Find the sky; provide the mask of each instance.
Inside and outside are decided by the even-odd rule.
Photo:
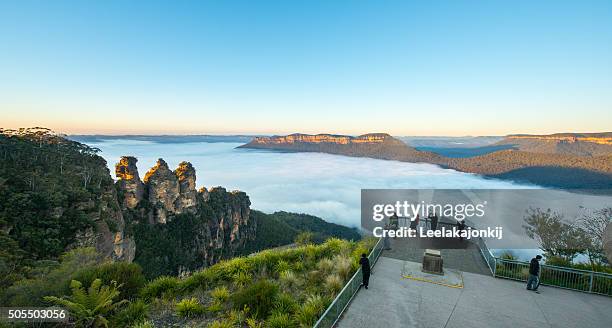
[[[502,135],[516,133],[595,132],[612,131],[612,1],[164,1],[0,1],[0,128],[43,126],[65,133],[86,134],[281,134],[298,132],[355,134],[385,132],[395,135]]]

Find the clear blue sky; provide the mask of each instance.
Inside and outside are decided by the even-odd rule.
[[[44,125],[66,133],[258,133],[323,132],[357,134],[369,132],[389,132],[396,135],[498,135],[512,133],[547,133],[567,131],[612,131],[612,1],[249,1],[0,1],[0,127]]]

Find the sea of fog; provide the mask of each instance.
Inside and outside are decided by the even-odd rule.
[[[311,214],[332,222],[355,227],[360,226],[360,190],[367,188],[456,189],[512,189],[534,187],[441,168],[436,165],[340,156],[320,153],[299,153],[244,149],[235,149],[241,143],[220,142],[160,143],[149,141],[121,139],[91,141],[87,143],[102,150],[101,154],[107,161],[110,170],[114,175],[114,166],[121,156],[128,155],[138,158],[138,167],[141,178],[155,163],[158,158],[163,158],[173,170],[182,161],[190,161],[196,170],[198,188],[202,186],[208,187],[221,186],[229,190],[243,190],[249,195],[253,208],[268,213],[283,211]],[[525,255],[526,250],[520,250]]]
[[[339,156],[320,153],[298,153],[245,149],[235,149],[240,143],[160,143],[125,139],[89,143],[89,145],[100,148],[113,175],[115,166],[121,156],[130,155],[139,159],[137,164],[141,178],[155,163],[158,158],[163,158],[173,170],[182,161],[190,161],[196,170],[198,188],[202,186],[208,187],[221,186],[229,190],[243,190],[249,195],[253,208],[269,213],[281,210],[315,215],[332,222],[350,226],[360,226],[360,190],[367,188],[453,189],[457,188],[474,189],[507,189],[527,187],[522,185],[441,168],[435,165]]]

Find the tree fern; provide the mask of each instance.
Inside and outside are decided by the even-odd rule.
[[[101,279],[95,279],[86,291],[78,280],[72,280],[70,287],[72,291],[72,295],[68,297],[60,298],[52,296],[43,297],[47,301],[65,307],[71,314],[76,322],[76,325],[82,327],[108,327],[108,321],[105,317],[113,312],[117,307],[128,301],[124,300],[114,303],[114,299],[120,294],[119,289],[115,281],[111,282],[110,286],[102,285]]]

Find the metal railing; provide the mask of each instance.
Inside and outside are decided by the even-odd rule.
[[[541,285],[549,286],[609,296],[612,296],[612,274],[543,264],[540,267],[540,277],[539,281]],[[527,281],[529,274],[529,262],[500,258],[493,255],[482,238],[475,238],[477,244],[483,257],[493,276],[494,277],[522,281]]]
[[[612,296],[612,274],[548,265],[540,265],[540,284],[545,285],[603,295]],[[529,274],[529,263],[515,260],[496,258],[495,275],[496,277],[522,281],[526,281]]]
[[[330,328],[334,326],[353,298],[359,289],[362,283],[361,269],[358,269],[340,292],[328,307],[324,313],[314,325],[315,328]],[[379,239],[368,256],[371,266],[373,267],[377,261],[383,248],[383,244],[382,239]]]

